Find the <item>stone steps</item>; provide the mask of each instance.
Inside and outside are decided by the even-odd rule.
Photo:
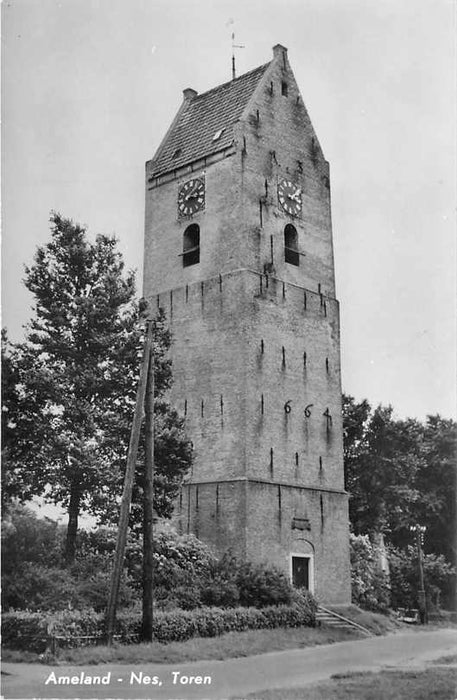
[[[356,630],[368,636],[373,636],[369,630],[355,622],[319,605],[316,614],[316,619],[317,625],[321,625],[335,628],[351,630]]]

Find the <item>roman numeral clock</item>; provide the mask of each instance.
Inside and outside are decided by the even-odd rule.
[[[287,179],[282,179],[278,185],[278,197],[280,204],[284,211],[293,216],[299,216],[302,209],[302,195],[301,188],[293,182]]]
[[[188,216],[192,216],[205,207],[205,181],[203,177],[189,180],[185,184],[181,186],[178,192],[178,215],[181,217]]]

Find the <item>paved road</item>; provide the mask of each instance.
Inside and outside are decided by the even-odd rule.
[[[253,657],[172,665],[146,664],[139,666],[126,665],[80,666],[49,666],[30,664],[3,664],[3,698],[85,698],[160,699],[172,700],[203,699],[214,700],[238,697],[251,693],[273,688],[285,688],[283,698],[287,700],[287,688],[328,679],[333,674],[356,670],[375,670],[388,666],[401,666],[414,665],[457,652],[457,629],[442,629],[433,631],[403,633],[296,650],[269,653]],[[53,681],[63,677],[73,679],[75,683],[62,685]],[[99,677],[101,684],[93,684],[94,676]]]

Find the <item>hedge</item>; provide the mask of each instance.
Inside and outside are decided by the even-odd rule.
[[[226,609],[211,607],[203,607],[191,611],[179,610],[164,612],[157,612],[154,617],[153,628],[154,638],[160,642],[184,641],[196,636],[205,637],[213,637],[231,631],[242,631],[250,629],[272,629],[278,627],[314,626],[316,605],[311,596],[301,597],[291,605],[271,606],[260,609],[242,607]],[[104,615],[90,610],[80,611],[69,610],[55,613],[41,612],[17,611],[4,613],[2,617],[3,646],[16,649],[34,651],[40,653],[46,650],[55,639],[59,645],[70,646],[80,646],[103,641],[104,629]],[[117,617],[115,634],[117,639],[122,642],[138,641],[141,628],[141,615],[136,611],[120,611]]]

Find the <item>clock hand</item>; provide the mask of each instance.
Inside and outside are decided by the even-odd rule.
[[[192,189],[187,195],[186,197],[186,201],[192,198],[198,197],[198,185],[195,185]]]
[[[301,194],[301,189],[297,189],[297,190],[293,195],[289,195],[289,198],[299,203],[299,198]]]

